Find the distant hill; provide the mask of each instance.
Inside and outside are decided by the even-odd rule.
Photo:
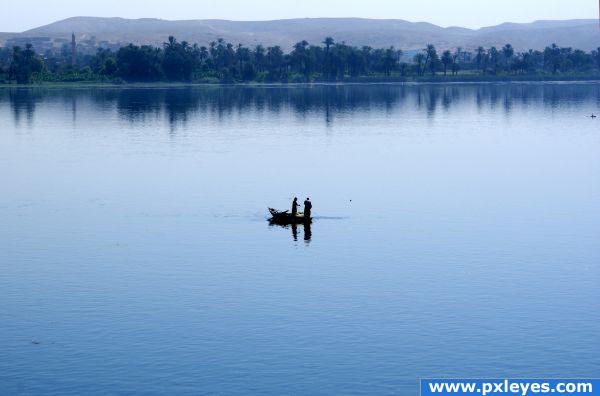
[[[68,40],[74,31],[78,40],[92,40],[124,45],[128,43],[161,45],[171,34],[178,39],[205,45],[220,38],[232,43],[250,46],[261,44],[266,46],[279,45],[287,51],[298,41],[305,40],[312,44],[318,44],[327,36],[332,36],[336,41],[359,46],[386,47],[393,46],[405,50],[419,49],[429,42],[440,49],[452,49],[458,47],[471,50],[479,46],[501,46],[509,42],[518,50],[541,49],[552,43],[583,49],[588,51],[600,47],[600,31],[597,20],[538,21],[524,24],[508,23],[476,30],[457,27],[443,28],[429,23],[398,20],[383,20],[352,18],[295,19],[251,22],[219,20],[199,20],[171,21],[156,19],[137,19],[82,17],[74,17],[16,34],[0,33],[0,44],[8,38],[18,39],[42,37],[53,39]]]
[[[0,32],[0,46],[2,46],[7,38],[13,37],[19,34],[15,33],[6,33]]]

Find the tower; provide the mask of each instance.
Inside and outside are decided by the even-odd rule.
[[[74,66],[76,65],[77,61],[77,51],[76,40],[74,32],[72,33],[71,50],[71,65]]]

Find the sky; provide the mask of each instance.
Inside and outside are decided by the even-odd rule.
[[[442,26],[460,26],[472,28],[495,25],[504,22],[529,22],[541,19],[590,19],[598,17],[598,0],[392,0],[244,0],[104,0],[100,1],[64,0],[2,0],[3,4],[0,11],[0,32],[19,32],[73,16],[92,16],[134,18],[148,17],[174,20],[189,19],[265,20],[310,17],[356,17],[386,19],[403,19],[411,21],[426,21]]]

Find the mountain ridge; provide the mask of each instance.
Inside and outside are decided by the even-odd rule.
[[[430,43],[441,49],[452,49],[457,47],[472,50],[479,46],[501,46],[509,42],[518,50],[541,49],[553,43],[563,46],[578,48],[588,51],[600,47],[600,30],[596,19],[552,20],[540,20],[529,23],[516,23],[508,22],[493,26],[471,29],[458,26],[442,27],[426,22],[412,22],[400,19],[328,18],[304,18],[262,21],[234,21],[219,19],[166,20],[155,18],[130,19],[117,17],[72,17],[18,33],[0,33],[0,40],[46,37],[53,39],[69,39],[73,31],[79,41],[93,38],[97,41],[124,45],[129,43],[140,44],[161,45],[170,34],[181,40],[206,45],[220,38],[232,43],[253,46],[259,44],[266,46],[280,45],[284,50],[290,50],[294,43],[305,39],[312,44],[318,44],[328,35],[338,41],[357,46],[386,47],[392,46],[406,50],[417,50]]]

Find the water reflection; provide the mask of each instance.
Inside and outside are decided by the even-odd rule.
[[[292,239],[297,243],[299,236],[298,230],[299,226],[302,228],[303,232],[302,238],[307,244],[311,242],[312,238],[312,223],[310,222],[295,224],[281,224],[274,222],[270,222],[270,227],[279,227],[285,229],[291,229],[292,235]]]
[[[24,118],[29,126],[33,121],[36,108],[36,104],[42,100],[42,92],[37,90],[19,89],[9,89],[0,91],[0,104],[8,100],[10,103],[15,125],[19,126]]]
[[[307,243],[311,241],[312,237],[312,224],[309,222],[304,224],[304,239]]]
[[[588,118],[599,102],[598,85],[510,85],[259,87],[144,89],[0,89],[1,190],[0,195],[0,286],[5,319],[0,327],[0,370],[18,394],[19,383],[58,394],[82,393],[101,382],[107,394],[136,392],[138,382],[150,383],[158,393],[184,393],[189,388],[203,394],[224,392],[233,394],[260,393],[388,393],[415,394],[420,376],[450,367],[446,374],[488,376],[508,367],[497,362],[514,362],[511,373],[591,376],[600,364],[598,337],[600,330],[600,248],[599,121]],[[264,210],[269,203],[287,208],[293,191],[318,198],[314,238],[311,226],[269,227]],[[132,372],[128,387],[104,362],[109,361]],[[148,368],[160,367],[178,387],[169,390]],[[88,380],[72,383],[73,371]],[[490,360],[481,352],[492,351],[498,355]],[[47,372],[56,378],[48,389]],[[549,349],[547,340],[560,340]]]
[[[19,126],[24,118],[30,126],[34,119],[36,109],[40,103],[64,103],[69,105],[75,119],[77,110],[89,108],[116,112],[121,119],[134,123],[148,119],[164,117],[173,131],[186,125],[197,114],[210,114],[221,120],[250,111],[261,113],[279,113],[284,110],[291,111],[299,117],[319,115],[327,125],[333,124],[337,117],[356,112],[377,109],[390,113],[400,111],[421,111],[431,118],[441,111],[448,112],[452,107],[464,104],[473,104],[480,110],[486,108],[495,109],[499,107],[508,113],[516,104],[527,105],[534,102],[547,107],[555,107],[559,105],[575,106],[579,103],[590,100],[600,103],[600,85],[591,83],[581,84],[546,84],[517,83],[513,84],[390,85],[328,85],[273,87],[224,86],[165,88],[76,88],[70,89],[54,88],[10,88],[0,89],[0,105],[8,104],[11,108],[15,124]]]

